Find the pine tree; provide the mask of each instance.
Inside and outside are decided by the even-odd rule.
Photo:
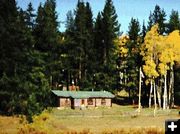
[[[89,33],[90,34],[92,34],[93,30],[93,16],[91,8],[89,2],[86,2],[86,26]],[[90,39],[93,40],[93,39],[94,38]]]
[[[85,45],[86,25],[86,15],[85,11],[86,13],[84,2],[82,2],[78,1],[76,12],[75,21],[75,30],[76,34],[75,32],[76,38],[75,36],[76,44],[76,48],[75,48],[77,52],[75,53],[79,54],[77,56],[78,61],[77,59],[78,73],[78,79],[81,80],[83,76],[84,78],[85,73],[84,66],[83,61],[84,63],[84,57],[87,57],[84,55],[86,55],[84,50],[86,43]]]
[[[52,51],[52,50],[57,43],[58,24],[57,19],[57,14],[55,10],[56,6],[55,4],[55,0],[47,0],[44,5],[44,7],[42,7],[41,3],[40,6],[38,8],[38,14],[36,20],[36,24],[34,32],[35,33],[36,41],[37,39],[36,45],[37,49],[43,52]]]
[[[78,68],[76,67],[77,63],[77,59],[78,55],[75,47],[76,46],[75,35],[75,17],[73,12],[72,11],[68,11],[66,15],[66,22],[65,27],[66,25],[66,30],[64,34],[64,41],[61,45],[63,46],[62,52],[63,50],[64,58],[64,63],[62,68],[63,72],[62,77],[64,76],[64,78],[62,78],[62,82],[60,83],[66,84],[68,90],[69,85],[73,82],[72,81],[74,77],[76,79],[77,71]],[[75,80],[75,85],[77,85],[77,81]]]
[[[76,58],[76,63],[78,67],[78,74],[79,84],[82,86],[86,84],[82,84],[86,81],[87,83],[87,75],[91,75],[93,71],[93,64],[91,64],[93,59],[93,43],[93,24],[92,13],[91,8],[88,2],[86,4],[83,2],[78,1],[75,18],[75,49],[74,47],[76,54],[74,55],[78,58]]]
[[[67,17],[65,27],[66,25],[66,34],[68,34],[74,31],[74,15],[72,11],[71,10],[67,12],[66,17]]]
[[[113,41],[118,35],[119,33],[120,24],[118,23],[117,18],[118,17],[116,13],[115,8],[113,4],[112,0],[106,0],[104,8],[102,12],[103,28],[103,57],[102,57],[104,61],[104,65],[110,64],[110,60],[112,59],[113,49],[114,48]]]
[[[102,12],[98,14],[95,24],[95,30],[94,28],[95,36],[95,42],[94,40],[95,45],[94,47],[96,51],[98,58],[99,56],[99,61],[95,63],[99,66],[97,68],[98,72],[96,72],[95,77],[96,88],[99,89],[103,89],[111,91],[116,88],[117,88],[117,76],[118,74],[112,76],[112,73],[116,72],[116,62],[117,56],[115,53],[116,45],[114,44],[114,40],[118,37],[120,25],[117,20],[117,15],[112,0],[106,0],[104,8]]]
[[[152,27],[154,22],[153,21],[153,15],[151,11],[150,12],[148,24],[147,29],[149,32],[151,28]]]
[[[140,28],[139,21],[133,18],[131,18],[131,21],[128,28],[129,28],[128,34],[131,41],[132,40],[134,42],[136,42],[138,39],[139,34],[140,30]]]
[[[146,25],[145,27],[145,22],[143,20],[142,32],[141,30],[142,42],[146,34],[147,30]]]
[[[129,96],[133,97],[130,94],[132,92],[134,98],[134,94],[137,90],[138,84],[138,74],[139,68],[141,65],[141,58],[139,54],[140,48],[140,25],[138,20],[133,18],[132,18],[130,23],[129,24],[129,28],[128,32],[129,40],[127,47],[128,47],[128,56],[127,60],[128,60],[126,67],[127,65],[127,69],[129,80],[127,82],[127,88],[129,89]],[[131,88],[131,92],[130,90]]]
[[[31,72],[31,68],[32,64],[29,64],[29,58],[31,57],[30,53],[32,49],[33,43],[31,32],[25,21],[26,15],[24,11],[22,9],[18,10],[16,7],[15,1],[11,0],[7,0],[9,1],[1,1],[2,3],[0,5],[5,8],[1,13],[1,17],[4,22],[6,22],[6,25],[4,25],[4,33],[1,34],[3,38],[1,38],[3,50],[5,51],[1,54],[7,58],[5,59],[0,59],[0,62],[3,63],[1,67],[2,73],[0,79],[0,85],[3,89],[0,89],[0,98],[3,98],[2,102],[0,106],[2,111],[7,114],[19,114],[23,114],[27,115],[27,103],[28,97],[32,94],[33,90],[32,86],[36,87],[29,80],[29,75]],[[38,112],[35,109],[34,110],[34,112]],[[8,15],[6,14],[8,11]],[[5,11],[8,10],[7,12]],[[5,61],[2,60],[7,60]]]
[[[46,58],[46,74],[49,80],[49,82],[52,88],[53,83],[56,83],[55,77],[57,77],[59,69],[57,67],[61,64],[57,61],[59,60],[60,52],[58,46],[58,34],[59,36],[58,29],[57,14],[55,10],[56,6],[55,0],[47,0],[42,8],[41,3],[38,9],[38,12],[36,20],[36,24],[34,29],[35,45],[36,50],[41,51],[39,52],[44,53],[44,61]]]
[[[44,45],[43,40],[43,36],[42,32],[43,34],[44,23],[43,25],[44,21],[44,10],[41,3],[40,4],[38,8],[37,15],[35,22],[36,23],[33,33],[34,36],[36,41],[35,44],[35,48],[41,51],[45,48],[41,45]]]
[[[35,11],[32,6],[32,5],[31,1],[28,5],[28,7],[26,11],[26,22],[28,27],[32,30],[33,30],[35,23],[35,18],[36,16],[34,12]]]
[[[180,29],[180,20],[178,11],[176,11],[172,10],[170,17],[169,23],[168,26],[168,33],[172,32],[172,31]]]
[[[1,42],[1,54],[0,58],[1,64],[0,74],[2,77],[3,73],[3,72],[13,76],[15,73],[16,68],[15,65],[15,57],[17,57],[13,54],[15,54],[16,44],[13,42],[16,42],[15,36],[17,32],[16,29],[16,20],[18,16],[17,8],[14,0],[9,0],[7,1],[4,0],[0,1],[0,7],[1,29],[2,29],[0,33],[1,40],[0,44]],[[11,35],[11,33],[14,33],[14,36]]]
[[[166,23],[165,25],[166,18],[166,14],[163,8],[162,10],[159,5],[156,5],[154,10],[153,13],[150,12],[149,20],[148,25],[148,30],[150,30],[153,25],[158,24],[159,26],[159,32],[160,34],[164,34],[166,31]]]
[[[102,52],[104,43],[103,30],[103,25],[102,16],[100,12],[99,12],[96,18],[94,29],[94,46],[97,59],[100,59],[96,61],[97,66],[96,70],[97,69],[99,72],[101,67],[102,70],[103,61],[104,63],[102,56],[103,58],[103,54]]]
[[[85,65],[86,63],[85,67],[87,70],[87,72],[86,73],[90,76],[88,77],[92,77],[94,70],[94,66],[95,68],[94,64],[93,64],[96,59],[95,55],[94,54],[94,40],[93,29],[94,31],[93,27],[94,29],[93,24],[93,16],[91,8],[89,3],[87,1],[86,3],[86,29],[87,29],[86,32],[87,30],[86,37],[86,45],[85,49],[84,49],[87,56],[85,60]]]

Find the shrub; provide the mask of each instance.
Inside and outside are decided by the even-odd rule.
[[[44,111],[39,115],[37,115],[33,116],[32,121],[33,119],[33,123],[26,124],[25,123],[21,129],[20,127],[18,134],[49,134],[51,133],[50,130],[47,125],[49,124],[45,123],[50,119],[50,116],[48,111]]]

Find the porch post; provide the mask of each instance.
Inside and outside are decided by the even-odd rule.
[[[95,99],[95,108],[96,106],[96,97]]]

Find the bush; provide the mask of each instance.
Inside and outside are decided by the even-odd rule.
[[[46,123],[50,118],[49,112],[47,111],[43,111],[40,115],[36,115],[32,117],[32,119],[33,123],[26,124],[25,123],[21,129],[20,127],[18,134],[51,134],[51,129],[50,131],[47,125],[49,124]]]

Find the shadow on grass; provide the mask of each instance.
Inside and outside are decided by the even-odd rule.
[[[125,105],[123,106],[127,105],[130,105],[137,104],[137,98],[131,99],[133,98],[128,97],[116,96],[113,100],[112,98],[112,102],[119,105]]]

